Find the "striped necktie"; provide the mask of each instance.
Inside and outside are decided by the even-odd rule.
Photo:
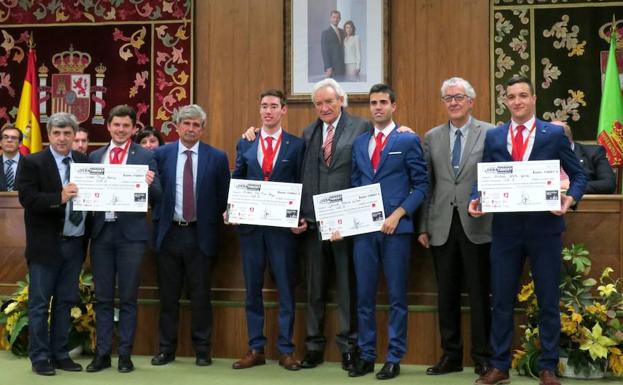
[[[15,162],[15,160],[11,159],[9,159],[5,161],[6,166],[5,171],[6,183],[7,191],[14,191],[15,175],[15,174],[12,167]]]
[[[333,125],[329,125],[327,128],[325,141],[322,147],[323,151],[323,157],[326,165],[329,166],[331,162],[332,156],[332,146],[334,135],[334,129]]]

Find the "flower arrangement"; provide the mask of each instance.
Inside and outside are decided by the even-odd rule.
[[[573,368],[574,374],[589,377],[592,372],[608,370],[615,376],[623,376],[623,325],[621,321],[623,314],[623,281],[619,278],[615,279],[610,276],[614,269],[607,267],[603,270],[598,280],[589,277],[591,262],[588,251],[580,244],[563,249],[563,266],[561,274],[561,293],[560,306],[561,328],[560,346],[561,356],[567,358],[567,365]],[[518,294],[518,302],[525,304],[527,323],[520,326],[524,331],[521,341],[521,347],[514,352],[512,366],[521,374],[538,376],[536,362],[539,352],[538,305],[534,288],[534,281],[529,281]],[[566,368],[558,367],[562,373]]]
[[[0,304],[0,325],[4,325],[0,331],[0,348],[11,351],[17,356],[28,356],[28,300],[29,280],[27,275],[24,281],[17,282],[18,287],[13,295]],[[72,325],[69,336],[68,347],[73,348],[80,346],[87,351],[94,352],[95,342],[95,315],[93,307],[94,295],[92,275],[82,271],[79,278],[80,303],[71,309]]]

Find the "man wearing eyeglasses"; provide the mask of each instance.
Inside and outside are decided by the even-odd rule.
[[[453,77],[443,82],[441,89],[441,100],[448,116],[448,121],[428,131],[425,136],[424,147],[430,180],[426,203],[422,206],[418,220],[419,232],[418,241],[423,247],[431,249],[435,268],[438,290],[438,316],[443,355],[437,364],[427,369],[427,375],[439,375],[463,370],[463,343],[461,333],[461,283],[464,282],[469,295],[471,322],[471,353],[477,375],[486,372],[490,353],[488,343],[490,324],[489,293],[489,248],[491,240],[491,215],[475,218],[469,216],[467,210],[469,196],[477,175],[477,164],[482,158],[484,140],[487,130],[494,128],[491,124],[477,120],[470,115],[476,94],[470,83],[461,78]]]
[[[15,180],[16,180],[18,166],[21,159],[19,148],[23,139],[23,135],[20,130],[11,125],[7,125],[0,130],[0,147],[2,150],[2,154],[0,157],[0,161],[2,166],[0,169],[0,191],[17,191]]]

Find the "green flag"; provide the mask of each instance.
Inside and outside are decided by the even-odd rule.
[[[611,165],[620,165],[623,161],[623,128],[622,124],[623,120],[623,101],[616,58],[617,32],[614,28],[611,30],[610,47],[607,62],[601,102],[598,128],[597,135],[597,139],[606,149],[608,158]]]

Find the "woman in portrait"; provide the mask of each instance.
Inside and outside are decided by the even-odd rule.
[[[156,148],[165,144],[161,133],[150,126],[146,126],[137,134],[135,138],[135,142],[142,146],[142,147],[152,151]]]
[[[356,27],[351,19],[344,24],[344,29],[346,36],[344,39],[344,57],[346,76],[346,81],[359,81],[359,77],[361,66],[361,46],[359,38],[356,34]]]

